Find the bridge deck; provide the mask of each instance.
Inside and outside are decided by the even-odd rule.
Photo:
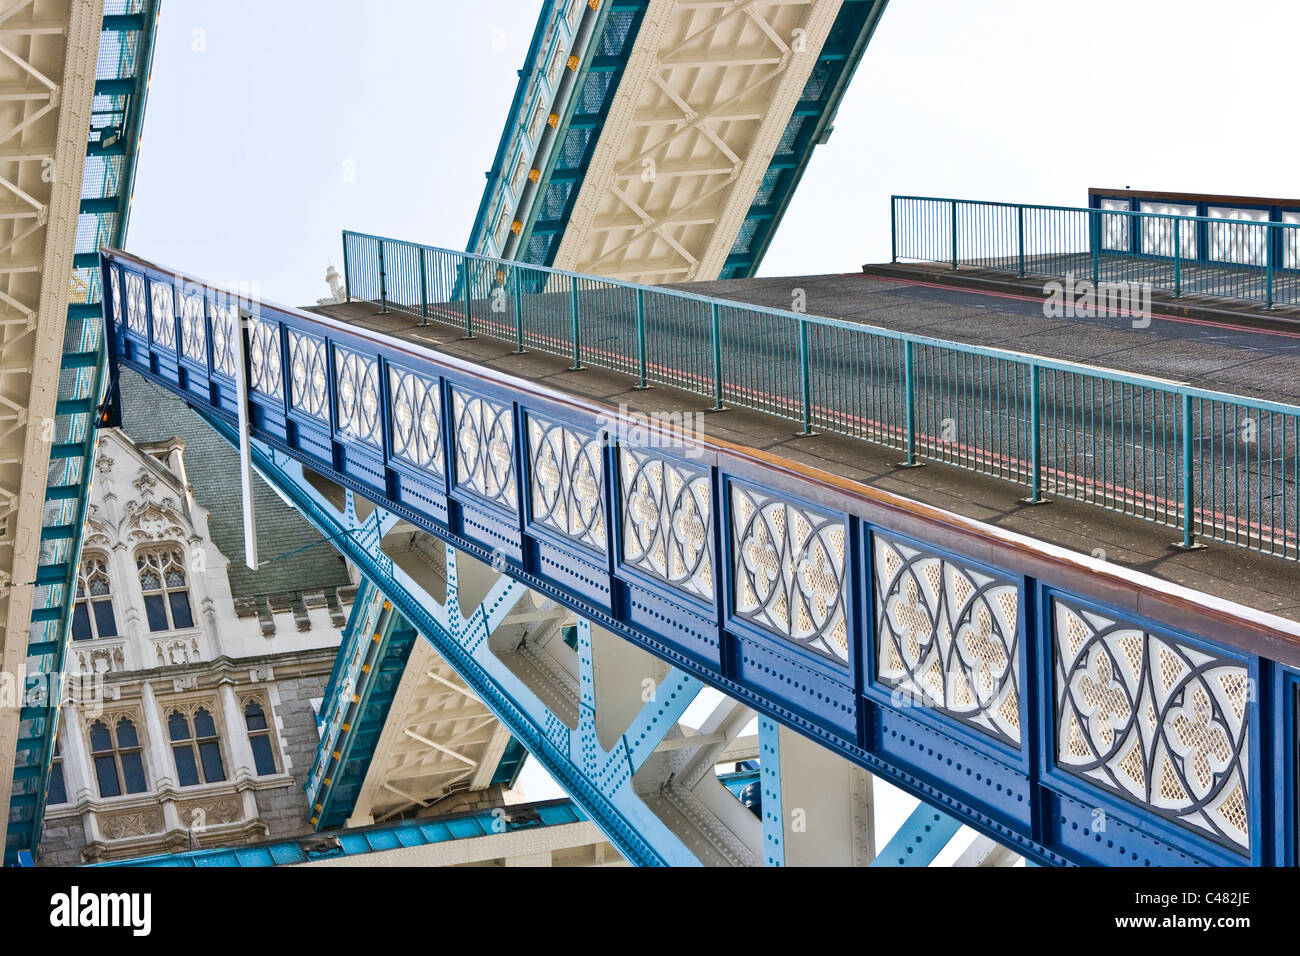
[[[794,288],[804,289],[809,312],[964,341],[1010,348],[1181,380],[1192,379],[1207,387],[1289,401],[1300,401],[1300,335],[1272,334],[1156,318],[1148,329],[1134,330],[1122,319],[1045,320],[1041,303],[849,275],[695,283],[689,289],[743,301],[789,308]],[[1300,621],[1299,569],[1292,562],[1217,543],[1190,553],[1170,546],[1177,533],[1137,519],[1065,499],[1041,508],[1021,503],[1026,488],[937,463],[913,470],[898,466],[899,453],[867,442],[834,435],[798,437],[791,422],[745,409],[698,415],[697,422],[703,434],[763,450],[1010,530],[1086,553],[1103,548],[1106,560],[1227,599]],[[705,412],[710,401],[660,384],[640,392],[630,376],[592,368],[571,372],[566,361],[538,352],[512,353],[513,344],[486,337],[463,339],[459,330],[443,325],[420,326],[419,319],[397,311],[381,315],[371,303],[356,302],[312,310],[601,402],[638,413]]]

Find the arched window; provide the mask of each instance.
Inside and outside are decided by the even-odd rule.
[[[113,607],[110,584],[105,558],[101,555],[89,555],[83,560],[79,575],[72,627],[73,640],[84,640],[118,636]]]
[[[47,805],[52,806],[67,803],[67,797],[62,765],[60,741],[56,738],[47,791]]]
[[[260,703],[255,699],[250,699],[245,703],[244,714],[250,743],[254,758],[257,776],[274,775],[277,771],[270,729],[266,715]]]
[[[220,744],[212,714],[202,705],[194,710],[192,717],[180,709],[173,710],[168,719],[168,731],[176,765],[178,784],[183,787],[225,780]]]
[[[151,631],[162,631],[193,627],[193,621],[182,552],[175,547],[148,550],[139,552],[136,559],[148,623]]]
[[[89,737],[91,752],[101,798],[114,797],[126,793],[140,793],[147,789],[140,743],[134,723],[128,718],[121,716],[111,730],[108,722],[102,719],[95,720],[89,727]]]

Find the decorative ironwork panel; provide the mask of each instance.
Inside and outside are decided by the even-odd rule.
[[[204,296],[199,292],[182,295],[182,314],[181,318],[182,350],[184,357],[197,363],[207,364],[207,336],[204,309]]]
[[[1131,800],[1198,833],[1235,848],[1249,848],[1250,807],[1249,778],[1249,672],[1243,663],[1054,598],[1052,611],[1058,764],[1070,773]]]
[[[153,343],[165,348],[175,349],[175,322],[173,289],[170,284],[156,281],[149,283],[150,297],[152,309],[153,333]]]
[[[126,271],[124,278],[127,304],[127,326],[129,330],[143,336],[147,334],[147,309],[144,276]]]
[[[1019,747],[1021,740],[1019,634],[1019,587],[1012,579],[983,572],[947,558],[925,552],[874,532],[872,536],[877,679],[918,705],[930,707]]]
[[[842,664],[848,662],[848,636],[844,587],[846,528],[844,519],[733,484],[730,490],[733,551],[732,555],[734,615]]]
[[[389,365],[389,387],[392,418],[392,449],[393,455],[415,466],[429,470],[441,476],[444,471],[442,455],[442,419],[441,396],[437,382],[395,366]]]
[[[453,410],[455,441],[456,485],[471,491],[512,511],[517,508],[513,453],[513,407],[453,391]]]
[[[328,377],[325,344],[322,339],[293,330],[288,330],[290,373],[290,401],[293,408],[328,423]]]
[[[361,355],[335,346],[336,403],[337,427],[340,434],[376,447],[381,446],[381,434],[378,362],[376,358]]]
[[[672,461],[619,446],[622,506],[622,561],[686,592],[712,601],[714,593],[711,543],[712,535],[711,484],[708,473]]]
[[[277,325],[251,317],[248,319],[249,363],[251,389],[276,398],[282,398],[282,385],[280,339]]]
[[[121,271],[119,266],[111,265],[109,269],[110,284],[113,304],[112,313],[114,325],[120,327],[123,321],[122,290]]]
[[[1141,202],[1139,210],[1150,215],[1142,217],[1141,250],[1143,254],[1173,258],[1175,249],[1174,238],[1177,229],[1179,254],[1183,260],[1197,258],[1197,232],[1194,221],[1176,220],[1172,218],[1160,218],[1165,216],[1192,217],[1197,216],[1197,205],[1151,202]]]
[[[534,520],[604,554],[606,531],[603,498],[603,478],[601,460],[602,441],[598,438],[530,415],[527,420],[531,476],[531,507]]]
[[[1101,220],[1101,249],[1109,251],[1118,251],[1126,253],[1130,251],[1130,230],[1132,217],[1125,215],[1102,215]],[[1127,211],[1132,208],[1127,200],[1102,199],[1099,206],[1105,210],[1120,210]]]
[[[231,379],[234,379],[236,355],[234,338],[237,309],[234,304],[223,304],[218,300],[213,300],[210,307],[212,322],[213,356],[213,371]]]
[[[1206,224],[1208,251],[1208,258],[1215,261],[1225,261],[1264,268],[1267,263],[1267,244],[1272,233],[1268,224],[1269,214],[1268,210],[1254,210],[1231,207],[1212,207],[1207,208],[1207,215],[1215,219],[1230,220],[1234,222],[1210,222]]]

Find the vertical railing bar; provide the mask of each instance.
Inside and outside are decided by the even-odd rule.
[[[711,308],[712,359],[713,365],[714,393],[715,404],[712,411],[723,411],[722,353],[720,325],[720,310],[717,302],[712,302]],[[805,420],[805,431],[808,424]]]
[[[951,241],[952,269],[955,271],[958,267],[958,235],[957,212],[957,201],[953,199],[950,203],[951,207]]]
[[[648,389],[647,376],[646,334],[645,322],[644,290],[639,288],[635,292],[635,331],[637,343],[638,379],[637,389]]]
[[[807,320],[802,318],[799,321],[799,353],[802,393],[802,421],[803,427],[800,434],[804,436],[812,435],[811,421],[812,417],[810,370],[809,365]]]
[[[1175,217],[1174,222],[1174,277],[1175,281],[1174,298],[1181,298],[1182,290],[1181,263],[1182,259],[1181,252],[1181,217]]]
[[[904,339],[903,344],[904,390],[906,437],[906,459],[904,463],[906,467],[916,467],[916,409],[914,355],[914,342],[910,339]]]
[[[1195,510],[1193,500],[1194,484],[1193,477],[1194,457],[1193,434],[1193,411],[1192,396],[1184,391],[1182,395],[1183,438],[1182,446],[1183,454],[1183,485],[1182,492],[1183,514],[1183,535],[1182,548],[1191,550],[1195,545],[1194,536],[1194,516]]]
[[[422,319],[421,325],[428,325],[428,305],[427,282],[426,268],[424,252],[424,248],[420,246],[416,246],[416,252],[418,256],[420,265],[421,313]]]
[[[518,268],[513,268],[510,273],[513,279],[514,287],[513,297],[514,301],[515,323],[515,354],[524,353],[523,330],[522,295],[520,271]]]
[[[573,364],[569,370],[576,371],[582,369],[580,356],[579,297],[579,280],[575,275],[571,280],[571,327]]]
[[[1017,213],[1018,257],[1018,278],[1024,279],[1025,275],[1025,242],[1024,219],[1024,209],[1023,205],[1017,205],[1016,209]]]
[[[473,338],[471,299],[470,294],[470,266],[471,260],[467,258],[462,258],[461,270],[462,294],[464,305],[465,327],[465,339]]]

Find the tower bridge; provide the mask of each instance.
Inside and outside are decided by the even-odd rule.
[[[1088,390],[1120,387],[1076,438],[1127,446],[1107,417],[1127,414],[1131,390],[1285,416],[1287,407],[1157,379],[702,296],[349,235],[348,284],[360,301],[303,312],[262,303],[247,317],[250,379],[245,412],[258,469],[330,535],[367,575],[632,863],[869,862],[876,846],[865,824],[872,774],[922,799],[921,807],[875,858],[882,864],[929,862],[962,823],[1025,859],[1045,864],[1210,865],[1284,863],[1293,811],[1284,778],[1300,625],[1289,617],[1177,583],[1181,566],[1144,572],[855,481],[869,439],[913,460],[949,456],[924,434],[918,409],[959,394],[971,417],[992,408],[999,427],[973,433],[957,463],[1017,482],[1076,521],[1107,513],[1077,491],[1148,473],[1080,463],[1092,473],[1062,476],[1043,452],[1043,394],[1029,397],[1029,416],[1006,415],[1055,375],[1085,377]],[[115,360],[179,394],[227,438],[238,440],[241,392],[203,343],[232,341],[235,321],[219,290],[117,251],[104,253],[105,287],[122,290],[106,313]],[[868,420],[850,392],[817,391],[813,342],[840,335],[837,352],[897,362],[893,400],[875,396]],[[758,715],[763,818],[749,816],[709,771],[750,719]],[[698,435],[664,432],[640,445],[627,442],[640,382],[653,385],[655,408],[698,407],[701,392],[728,408]],[[438,594],[380,545],[395,527],[427,534],[446,577]],[[1251,570],[1253,586],[1281,593],[1294,567],[1250,541],[1233,559]],[[683,308],[710,317],[713,331],[700,371],[648,362],[648,355],[693,355]],[[727,695],[697,735],[673,727],[703,684]],[[1222,529],[1174,499],[1146,516],[1211,538]],[[545,629],[533,642],[517,639],[519,623],[577,619],[573,648]],[[786,814],[811,804],[837,824],[808,839]],[[428,298],[388,299],[428,258],[455,266],[424,270]],[[981,392],[962,376],[973,363],[1006,393]],[[746,388],[742,370],[777,361],[773,379]],[[316,771],[326,794],[340,770],[323,752]],[[768,323],[764,335],[725,335],[722,316],[743,328]],[[923,349],[964,357],[909,367]],[[1193,550],[1188,565],[1206,583],[1216,575]],[[1155,453],[1183,462],[1180,435]],[[785,361],[772,355],[784,334],[797,344]],[[1222,467],[1207,446],[1192,468]],[[847,435],[794,438],[799,426]],[[1127,541],[1142,541],[1144,527],[1126,518]],[[494,289],[506,289],[507,311],[493,312]],[[1258,526],[1248,500],[1236,520]],[[647,676],[656,690],[647,700],[636,693]],[[1276,431],[1291,455],[1291,424]]]
[[[945,853],[962,865],[1295,865],[1300,638],[1293,563],[1300,555],[1300,414],[1293,391],[1294,202],[1099,190],[1079,209],[894,196],[894,260],[853,275],[754,279],[761,258],[885,10],[885,0],[546,0],[465,252],[345,231],[343,300],[303,310],[253,300],[122,249],[157,4],[136,0],[27,0],[0,10],[0,37],[24,94],[12,99],[15,173],[0,180],[15,196],[2,381],[14,419],[6,577],[5,672],[61,674],[97,425],[114,425],[135,375],[184,401],[363,576],[316,719],[321,742],[306,778],[304,812],[319,837],[165,853],[148,865],[341,865],[398,859],[432,864],[526,862],[662,865],[928,865]],[[25,859],[36,844],[58,728],[50,700],[0,710],[0,787],[9,788],[6,862]],[[1040,280],[1073,275],[1153,286],[1155,315],[1043,315]],[[512,783],[530,755],[570,797],[495,813],[474,800]],[[895,787],[918,802],[898,826],[881,827],[880,796]],[[84,181],[35,180],[44,160],[78,169],[88,128]],[[437,815],[450,796],[472,809]]]

